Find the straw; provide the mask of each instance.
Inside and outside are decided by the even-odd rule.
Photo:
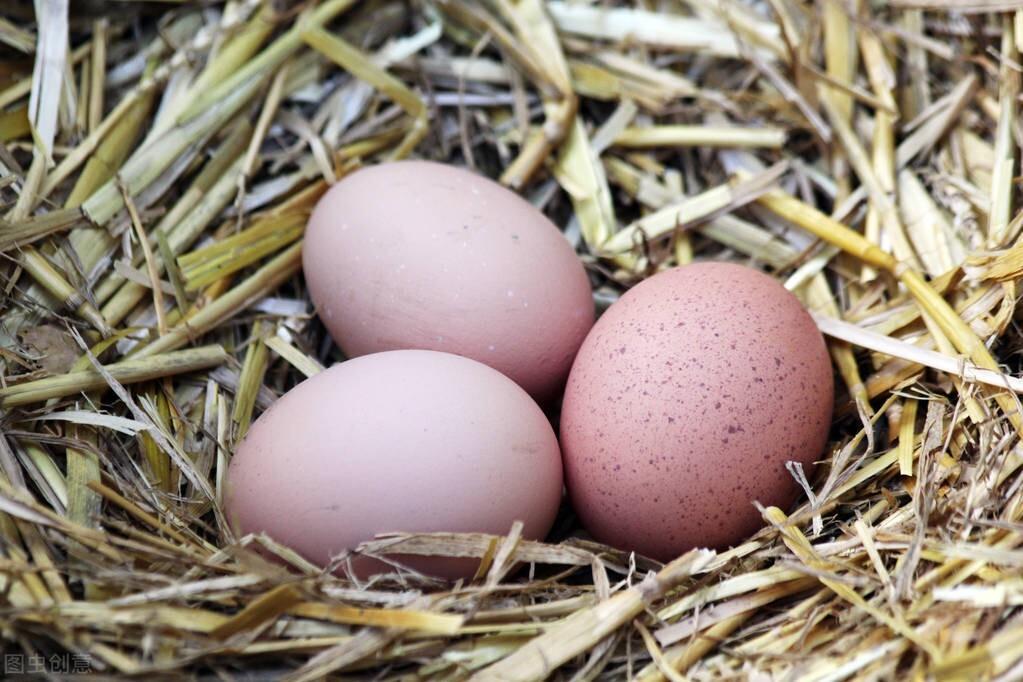
[[[1023,269],[1023,215],[1019,210],[1019,112],[1023,3],[1003,1],[688,0],[677,3],[340,0],[117,3],[13,0],[0,9],[0,240],[3,323],[0,327],[0,581],[6,661],[45,662],[47,676],[67,676],[76,661],[96,675],[183,678],[215,674],[252,679],[780,679],[1018,679],[1023,591],[1023,382],[1016,308]],[[695,549],[663,564],[593,541],[567,502],[550,537],[532,538],[516,523],[499,535],[394,528],[318,566],[264,534],[239,537],[224,514],[228,470],[242,437],[281,394],[345,358],[317,319],[301,272],[304,229],[312,209],[331,183],[364,166],[410,157],[466,166],[524,196],[561,228],[585,265],[600,310],[647,276],[694,261],[734,261],[766,272],[801,300],[826,339],[836,373],[835,417],[815,470],[793,468],[793,504],[763,508],[764,526],[732,548]],[[472,562],[473,577],[449,584],[401,566],[415,556]],[[386,559],[394,572],[366,580],[332,570],[364,556]]]

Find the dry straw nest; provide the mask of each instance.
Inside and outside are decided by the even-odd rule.
[[[1019,679],[1023,672],[1023,484],[1016,281],[1023,272],[1017,170],[1023,1],[649,0],[632,3],[547,0],[334,0],[133,3],[5,0],[0,11],[0,280],[2,311],[0,416],[0,627],[5,669],[81,665],[101,675],[243,679],[708,679]],[[411,154],[468,165],[521,192],[563,226],[587,265],[601,305],[649,273],[699,257],[747,262],[776,275],[812,309],[829,339],[840,388],[831,443],[797,510],[764,509],[765,530],[727,552],[693,551],[664,567],[587,541],[567,510],[549,544],[467,534],[400,537],[402,552],[480,557],[477,578],[451,587],[406,572],[360,584],[335,577],[263,537],[233,537],[219,508],[225,466],[246,426],[282,392],[339,357],[312,313],[299,272],[302,232],[311,206],[329,183],[361,165]]]

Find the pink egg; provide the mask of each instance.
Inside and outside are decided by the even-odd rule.
[[[826,443],[833,407],[833,376],[826,345],[814,322],[796,298],[773,279],[753,269],[725,263],[699,263],[660,273],[632,288],[599,319],[580,350],[568,380],[561,419],[561,435],[568,491],[582,523],[600,541],[666,561],[696,546],[722,548],[739,542],[763,525],[753,502],[787,507],[800,492],[785,463],[801,462],[808,478]]]
[[[317,564],[325,565],[331,557],[385,532],[476,532],[505,535],[517,519],[524,523],[523,537],[542,540],[554,522],[562,492],[562,469],[557,439],[545,415],[522,389],[502,374],[480,363],[447,353],[410,350],[373,354],[338,364],[294,387],[254,422],[230,463],[226,481],[225,510],[238,534],[262,531]],[[479,561],[398,556],[401,561],[421,571],[444,577],[471,577]],[[361,562],[356,571],[366,574],[384,569],[382,562]]]
[[[553,223],[521,197],[486,178],[448,165],[422,161],[405,161],[364,168],[336,183],[319,202],[311,216],[304,244],[304,269],[311,297],[328,331],[349,357],[387,350],[417,348],[450,352],[480,361],[506,374],[539,400],[551,399],[561,390],[575,354],[595,318],[589,281],[573,249]]]

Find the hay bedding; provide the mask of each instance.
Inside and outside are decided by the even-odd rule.
[[[1016,281],[1023,271],[1016,187],[1023,4],[1015,1],[695,0],[596,5],[559,0],[138,3],[7,0],[0,11],[0,280],[3,316],[0,463],[0,618],[5,671],[232,679],[532,679],[554,674],[558,679],[1019,679],[1023,657],[1023,491]],[[470,166],[520,191],[564,227],[591,271],[597,303],[605,305],[642,276],[696,258],[731,259],[769,270],[804,300],[828,335],[841,389],[830,448],[796,510],[763,509],[766,529],[727,553],[693,552],[664,567],[586,541],[566,509],[549,545],[506,538],[440,535],[379,539],[361,549],[480,557],[477,579],[451,588],[407,572],[361,584],[334,578],[262,537],[233,538],[218,507],[225,464],[250,421],[292,385],[340,358],[311,312],[299,272],[302,229],[311,206],[327,184],[362,164],[411,154]]]

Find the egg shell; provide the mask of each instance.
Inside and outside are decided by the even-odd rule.
[[[543,539],[553,523],[562,494],[562,468],[557,440],[549,421],[529,395],[502,374],[474,360],[435,351],[405,350],[369,355],[338,364],[294,387],[253,423],[230,463],[226,481],[225,508],[230,522],[239,534],[262,531],[317,564],[325,565],[331,557],[385,532],[475,532],[507,535],[515,520],[523,521],[525,539]],[[398,558],[409,566],[430,574],[448,578],[471,577],[479,561],[414,557]],[[363,561],[355,570],[365,575],[384,569],[384,563]]]
[[[469,357],[500,370],[542,401],[559,394],[576,352],[595,319],[589,280],[573,249],[553,223],[521,197],[490,180],[463,169],[427,161],[401,161],[361,169],[338,182],[320,199],[309,221],[302,257],[311,299],[330,334],[349,357],[388,350],[414,348],[444,351]]]
[[[561,420],[561,436],[568,492],[583,524],[599,541],[665,561],[695,547],[723,548],[739,542],[763,525],[753,500],[766,505],[789,506],[799,491],[784,462],[799,461],[809,476],[826,443],[833,407],[833,376],[825,341],[799,301],[771,277],[744,266],[710,262],[689,265],[657,274],[626,292],[597,322],[577,356],[567,384]]]

